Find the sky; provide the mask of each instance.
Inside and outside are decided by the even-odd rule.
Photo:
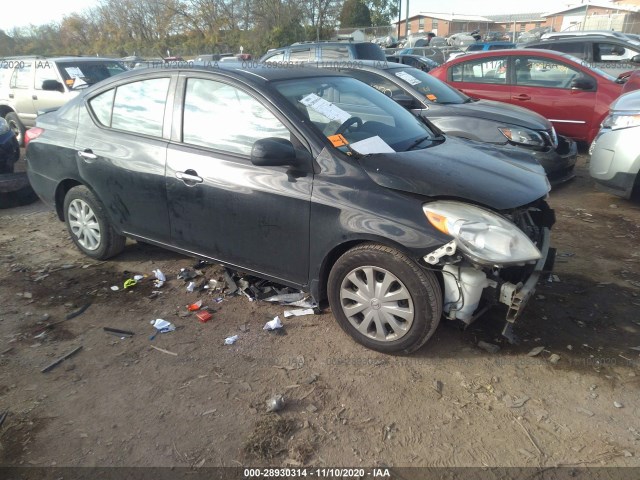
[[[485,15],[505,13],[528,13],[547,12],[565,7],[568,4],[580,3],[580,0],[526,0],[518,2],[499,0],[448,0],[444,1],[426,0],[410,0],[410,15],[420,12],[428,12]],[[98,0],[65,0],[58,2],[38,2],[37,6],[26,9],[13,2],[9,8],[5,7],[0,18],[0,28],[6,31],[16,27],[24,27],[30,24],[40,25],[55,21],[60,21],[66,15],[76,12],[81,12],[98,4]],[[402,18],[406,16],[406,0],[402,4]]]

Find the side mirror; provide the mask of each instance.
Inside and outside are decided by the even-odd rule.
[[[570,90],[580,90],[587,91],[594,90],[596,86],[595,81],[591,77],[585,76],[581,76],[572,80],[570,84]]]
[[[59,81],[50,79],[48,80],[44,80],[42,83],[42,90],[49,91],[58,91],[62,93],[64,93],[64,86]]]
[[[633,63],[635,63],[640,64],[640,55],[635,55],[629,60]]]
[[[296,151],[292,143],[288,140],[274,137],[257,140],[253,145],[251,153],[251,160],[254,165],[261,166],[295,166],[298,164]]]

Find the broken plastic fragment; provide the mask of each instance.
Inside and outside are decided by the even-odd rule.
[[[130,288],[136,285],[137,283],[137,281],[131,278],[126,280],[125,281],[123,286],[125,290],[126,289]]]
[[[199,319],[200,323],[205,323],[210,320],[212,316],[208,311],[204,310],[196,313],[196,317]]]
[[[166,278],[164,274],[158,269],[154,270],[153,269],[154,276],[155,274],[156,279],[154,283],[155,288],[161,288],[166,281]]]
[[[238,339],[239,337],[238,335],[235,335],[225,338],[224,344],[227,345],[231,345],[235,343]]]
[[[187,292],[193,292],[195,290],[195,286],[196,286],[195,282],[189,282],[189,283],[186,288]]]
[[[267,322],[263,328],[263,330],[274,330],[282,328],[282,323],[278,315],[272,320],[268,322]]]
[[[141,280],[144,279],[144,275],[135,275],[133,278],[136,282]]]
[[[176,328],[173,324],[165,320],[161,319],[157,319],[155,320],[151,320],[150,322],[158,332],[159,333],[167,333],[175,330]]]
[[[115,286],[111,286],[110,289],[113,291],[118,291],[119,289],[119,287],[114,285]]]
[[[202,300],[198,300],[198,301],[194,303],[187,306],[187,309],[190,311],[195,311],[199,310],[202,306]]]
[[[311,308],[306,308],[308,309],[285,310],[284,313],[285,318],[288,318],[292,316],[297,316],[312,315],[316,312]]]
[[[302,291],[297,293],[293,293],[277,295],[264,299],[265,301],[270,302],[279,302],[287,304],[292,302],[296,302],[301,300],[306,296]]]

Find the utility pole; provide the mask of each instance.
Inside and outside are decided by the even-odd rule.
[[[400,40],[400,36],[401,20],[401,16],[402,0],[398,0],[398,18],[397,37],[398,41]]]
[[[408,39],[409,31],[409,0],[406,0],[406,19],[405,34],[405,38]]]

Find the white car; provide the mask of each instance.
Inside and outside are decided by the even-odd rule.
[[[599,188],[624,198],[640,200],[640,143],[637,139],[640,135],[640,90],[635,90],[621,96],[611,104],[610,113],[603,122],[600,130],[592,143],[589,151],[591,155],[590,168],[590,174],[596,181]]]

